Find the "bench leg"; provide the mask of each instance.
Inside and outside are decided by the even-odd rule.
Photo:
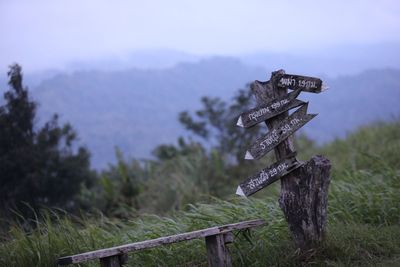
[[[103,267],[120,267],[127,262],[127,254],[121,254],[123,255],[109,256],[111,257],[100,258],[100,266]]]
[[[205,239],[206,243],[208,260],[208,266],[211,267],[230,267],[232,266],[230,254],[225,244],[226,243],[226,239],[223,234],[219,234],[217,235],[207,236]]]

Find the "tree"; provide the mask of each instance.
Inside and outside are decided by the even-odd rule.
[[[13,64],[8,72],[10,89],[4,94],[5,105],[0,107],[0,192],[1,208],[4,213],[11,208],[17,209],[21,212],[27,212],[26,202],[36,211],[41,205],[50,206],[54,205],[65,208],[70,208],[74,205],[73,198],[79,191],[82,183],[90,183],[94,173],[90,170],[89,153],[84,147],[73,148],[77,136],[71,125],[58,126],[58,116],[54,115],[42,128],[36,130],[35,123],[37,104],[29,98],[28,90],[22,85],[22,70],[19,65]]]
[[[208,142],[223,155],[232,158],[241,163],[244,157],[243,153],[249,146],[254,139],[260,132],[260,127],[256,126],[250,129],[245,131],[236,125],[238,117],[241,113],[253,107],[251,90],[238,90],[238,93],[234,96],[233,103],[229,106],[219,98],[202,97],[203,109],[196,111],[194,117],[186,111],[179,113],[179,120],[183,126],[197,136]]]

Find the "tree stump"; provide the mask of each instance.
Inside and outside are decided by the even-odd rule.
[[[306,250],[316,246],[324,239],[327,217],[327,205],[328,189],[330,181],[330,171],[331,165],[328,159],[321,156],[314,156],[311,160],[307,162],[301,167],[281,179],[281,189],[279,202],[280,207],[283,211],[296,245],[300,250]],[[250,85],[256,99],[259,106],[276,98],[287,94],[288,90],[275,87],[276,81],[280,75],[285,73],[282,69],[272,73],[270,81],[264,82],[256,81]],[[291,136],[277,146],[274,150],[277,162],[295,153],[293,142],[293,136]],[[284,113],[266,121],[267,126],[271,129],[278,125],[281,120],[288,116],[288,112]]]
[[[280,207],[283,211],[291,232],[294,238],[297,247],[303,250],[315,247],[322,242],[324,238],[327,219],[327,209],[328,189],[330,182],[330,171],[331,165],[329,160],[322,156],[314,156],[306,164],[294,171],[292,175],[286,177],[281,180],[281,190],[279,202]]]

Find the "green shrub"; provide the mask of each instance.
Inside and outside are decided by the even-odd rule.
[[[49,211],[44,212],[41,219],[36,220],[36,227],[27,232],[24,225],[14,225],[2,239],[0,246],[0,266],[53,266],[57,257],[133,242],[229,223],[258,218],[266,219],[266,225],[252,230],[250,235],[246,232],[239,233],[230,247],[235,266],[398,266],[400,258],[400,192],[399,150],[396,150],[400,141],[398,137],[399,123],[383,124],[362,129],[345,140],[337,141],[324,147],[316,148],[316,152],[324,151],[334,164],[334,169],[329,197],[328,224],[326,243],[316,250],[300,253],[295,249],[282,214],[279,208],[275,191],[267,198],[259,194],[257,198],[248,199],[230,196],[229,200],[219,200],[211,197],[211,204],[198,204],[186,205],[186,209],[172,213],[167,217],[152,215],[138,215],[135,211],[126,215],[124,220],[108,218],[99,214],[78,218]],[[129,254],[128,266],[207,266],[204,240],[194,240]],[[199,162],[183,161],[170,168],[183,177],[186,172],[194,174],[204,168],[199,158]],[[98,262],[94,261],[80,266],[97,266]],[[271,192],[263,190],[265,196]],[[377,136],[384,140],[375,141]],[[363,142],[371,142],[368,146]],[[183,172],[177,172],[181,167]]]

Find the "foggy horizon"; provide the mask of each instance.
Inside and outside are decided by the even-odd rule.
[[[328,50],[335,47],[358,46],[375,46],[383,44],[400,44],[400,5],[395,1],[339,1],[324,3],[317,1],[305,1],[300,4],[289,1],[272,2],[268,1],[251,1],[244,3],[237,1],[204,1],[198,3],[179,1],[160,1],[138,2],[120,1],[110,4],[105,1],[60,1],[54,2],[46,0],[32,2],[21,0],[12,2],[6,1],[0,2],[0,33],[3,37],[0,46],[0,63],[2,71],[14,62],[20,63],[26,72],[39,71],[49,69],[62,69],[73,63],[113,59],[124,60],[132,53],[165,50],[176,51],[200,57],[217,56],[233,56],[256,53],[286,53],[295,55]]]

